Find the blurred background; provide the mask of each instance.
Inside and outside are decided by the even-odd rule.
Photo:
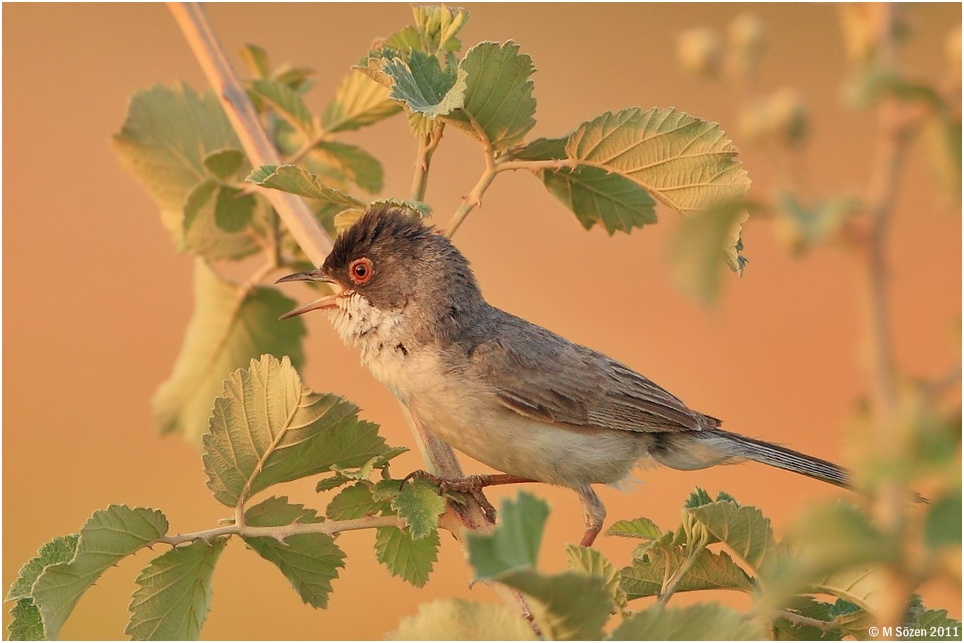
[[[20,566],[49,538],[78,530],[93,511],[113,503],[162,508],[176,533],[211,527],[228,513],[207,492],[198,452],[178,436],[157,437],[148,400],[170,372],[192,310],[192,259],[174,253],[151,199],[120,166],[108,142],[123,122],[128,97],[138,89],[182,79],[198,90],[207,85],[174,21],[162,5],[53,5],[3,6],[3,341],[3,584],[8,588]],[[865,389],[863,322],[856,262],[844,250],[820,247],[802,257],[791,256],[772,221],[752,219],[742,232],[749,264],[742,279],[728,273],[719,305],[706,310],[674,285],[667,256],[679,216],[659,205],[660,224],[610,238],[599,226],[588,232],[529,175],[501,175],[454,239],[471,261],[489,302],[625,362],[733,430],[847,464],[844,433],[856,399]],[[679,33],[696,26],[723,28],[747,10],[764,19],[768,46],[759,68],[760,87],[793,87],[804,99],[810,128],[798,158],[809,195],[818,198],[865,191],[874,150],[874,117],[841,104],[847,59],[836,7],[823,5],[467,4],[473,17],[461,36],[464,44],[513,39],[534,59],[538,124],[528,137],[558,136],[604,111],[630,106],[677,108],[721,124],[739,148],[755,189],[766,195],[781,168],[767,154],[744,143],[730,92],[682,71],[677,53]],[[379,639],[424,602],[440,596],[496,600],[485,586],[467,587],[471,574],[458,543],[445,535],[434,574],[423,591],[405,585],[374,561],[372,533],[354,532],[338,538],[349,555],[326,611],[306,607],[275,568],[233,541],[213,575],[214,598],[203,638]],[[961,217],[936,190],[921,146],[913,146],[898,193],[889,252],[896,357],[901,368],[920,376],[939,376],[958,358],[961,302]],[[318,114],[347,70],[373,41],[412,22],[408,5],[217,4],[207,11],[235,65],[241,45],[254,42],[267,50],[274,62],[316,68],[315,87],[305,99]],[[666,529],[677,525],[681,503],[696,485],[762,508],[780,534],[808,503],[846,493],[760,464],[696,472],[646,471],[631,494],[603,488],[610,522],[645,514]],[[358,404],[392,444],[414,446],[395,401],[340,343],[322,315],[308,316],[306,383],[315,390],[337,392]],[[151,556],[143,552],[108,572],[81,601],[61,633],[63,638],[121,638],[134,578]],[[443,225],[483,169],[477,144],[450,128],[436,155],[426,197]],[[935,81],[946,67],[942,43],[961,20],[960,4],[916,4],[906,10],[911,37],[902,50],[907,67]],[[385,163],[385,196],[407,196],[416,146],[401,116],[344,137],[365,147]],[[563,489],[528,487],[553,505],[540,567],[560,572],[564,543],[578,541],[584,525],[576,496]],[[924,601],[960,619],[960,595],[944,584],[924,586]],[[627,561],[633,542],[602,537],[597,546],[616,561]],[[292,499],[322,507],[307,480],[283,489]],[[396,475],[422,466],[411,451],[392,464]],[[497,488],[488,495],[496,503],[516,489]],[[462,458],[468,472],[486,471],[480,464]],[[743,595],[719,598],[745,608]]]

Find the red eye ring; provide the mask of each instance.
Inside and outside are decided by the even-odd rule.
[[[374,268],[370,259],[364,257],[352,261],[349,265],[348,270],[348,275],[352,282],[358,285],[363,285],[371,280],[374,273]]]

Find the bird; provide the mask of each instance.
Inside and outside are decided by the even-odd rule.
[[[617,485],[631,479],[635,466],[657,463],[677,470],[695,470],[717,465],[754,461],[848,488],[851,476],[836,464],[777,445],[724,430],[719,419],[688,408],[681,400],[635,370],[610,357],[487,303],[467,259],[448,238],[399,205],[379,204],[371,207],[334,241],[333,248],[319,268],[282,277],[277,283],[300,281],[328,283],[334,292],[284,314],[283,319],[322,309],[344,344],[360,351],[362,364],[431,432],[448,445],[501,473],[469,476],[462,490],[515,482],[541,482],[573,489],[581,500],[586,526],[580,545],[590,547],[604,524],[607,511],[592,485]]]

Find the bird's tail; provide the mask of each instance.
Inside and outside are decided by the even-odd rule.
[[[657,461],[672,468],[688,470],[704,468],[710,466],[751,460],[820,480],[844,488],[851,488],[851,478],[847,471],[828,461],[806,455],[784,447],[718,429],[706,429],[701,431],[671,432],[657,434],[661,439],[650,453]]]

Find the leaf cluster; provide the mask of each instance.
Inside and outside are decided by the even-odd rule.
[[[155,558],[137,577],[126,632],[132,639],[197,639],[211,602],[211,576],[222,551],[232,537],[240,537],[247,547],[278,568],[306,604],[326,608],[332,587],[346,556],[335,540],[342,530],[375,527],[375,555],[392,573],[417,586],[425,585],[439,547],[438,521],[447,504],[435,488],[422,481],[404,485],[388,476],[389,461],[407,449],[388,447],[374,424],[358,419],[356,406],[334,395],[315,393],[304,387],[290,361],[266,355],[229,375],[216,399],[203,442],[202,459],[209,489],[217,500],[234,512],[227,525],[189,534],[170,534],[166,517],[158,510],[114,505],[93,515],[78,533],[56,538],[42,546],[36,557],[25,563],[5,599],[15,602],[9,634],[12,640],[55,639],[79,599],[110,566],[146,547],[169,544],[173,548]],[[327,473],[318,483],[318,492],[340,488],[323,513],[274,494],[253,505],[251,498],[278,484]],[[377,471],[381,477],[377,482],[370,479]]]
[[[685,502],[679,527],[665,532],[648,518],[618,521],[606,535],[640,540],[628,565],[619,568],[594,549],[570,545],[565,549],[569,571],[550,575],[536,569],[539,546],[549,510],[547,504],[525,493],[502,504],[500,525],[490,534],[469,534],[468,553],[476,578],[499,582],[520,591],[530,602],[534,625],[544,638],[555,640],[757,640],[765,637],[786,640],[869,639],[881,583],[887,583],[883,567],[895,554],[860,510],[844,502],[805,518],[803,527],[781,541],[775,538],[768,519],[755,507],[741,505],[721,491],[715,500],[699,488]],[[418,614],[404,619],[391,637],[399,640],[438,639],[455,626],[461,638],[532,639],[533,631],[525,628],[525,621],[510,608],[451,600],[423,605]],[[712,602],[677,609],[665,606],[674,593],[724,589],[745,594],[754,604],[746,615]],[[948,618],[946,610],[927,610],[917,596],[904,617],[907,628],[927,623],[960,631],[960,622]],[[637,600],[655,596],[656,604],[633,610]],[[457,614],[460,625],[451,625]],[[614,614],[619,624],[609,623]]]

